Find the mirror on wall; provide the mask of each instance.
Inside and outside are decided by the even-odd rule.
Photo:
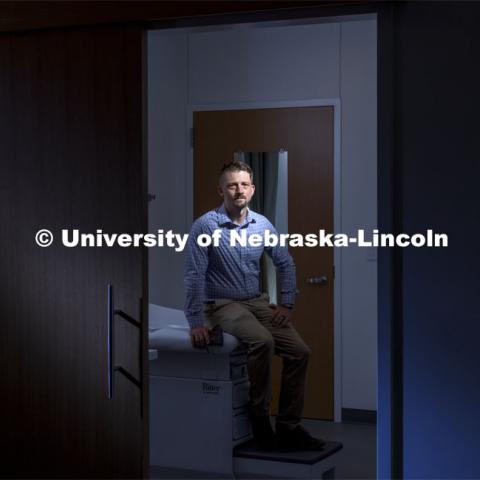
[[[255,186],[255,193],[249,205],[251,209],[267,217],[279,233],[288,233],[288,152],[283,149],[275,152],[245,152],[239,151],[235,153],[235,159],[243,161],[251,167],[253,172],[253,182]],[[260,281],[261,291],[269,294],[271,303],[276,303],[279,298],[278,281],[275,268],[272,261],[268,255],[264,254],[261,260],[261,270]]]

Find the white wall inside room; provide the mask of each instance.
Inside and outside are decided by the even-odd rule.
[[[351,234],[359,228],[370,230],[376,226],[377,199],[376,56],[376,19],[364,16],[346,20],[303,24],[299,22],[218,26],[193,29],[150,31],[148,35],[148,120],[149,192],[157,196],[149,205],[149,227],[151,232],[171,230],[180,233],[188,233],[192,220],[192,169],[190,152],[189,113],[193,105],[215,106],[254,103],[309,101],[340,98],[341,112],[341,150],[340,199],[341,221],[336,230]],[[341,251],[341,264],[336,266],[341,278],[341,296],[340,315],[341,337],[342,407],[376,410],[377,378],[377,259],[366,249],[350,248]],[[184,297],[183,278],[184,255],[167,248],[149,249],[149,293],[151,303],[172,308],[183,308]]]

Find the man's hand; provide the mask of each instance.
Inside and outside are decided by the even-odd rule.
[[[281,305],[270,304],[270,307],[274,309],[275,311],[271,321],[272,325],[278,327],[282,327],[286,326],[289,322],[292,314],[292,309]]]
[[[209,329],[205,327],[190,328],[190,337],[192,342],[192,346],[197,347],[203,347],[209,344],[210,341],[209,336]]]

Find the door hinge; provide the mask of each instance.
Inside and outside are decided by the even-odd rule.
[[[333,265],[333,267],[332,278],[335,279],[335,265]]]
[[[192,150],[194,147],[194,128],[192,128],[194,127],[190,128],[190,143]]]

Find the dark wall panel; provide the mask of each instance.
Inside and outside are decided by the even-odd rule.
[[[146,206],[142,162],[142,33],[140,28],[103,28],[0,34],[0,376],[1,380],[0,421],[0,478],[137,478],[141,475],[143,449],[138,389],[119,379],[114,401],[107,400],[106,307],[106,284],[113,283],[116,288],[116,306],[136,318],[144,285],[141,249],[67,248],[60,244],[60,229],[77,229],[90,233],[101,227],[105,232],[143,232],[146,228]],[[138,332],[124,334],[119,328],[116,360],[138,374]],[[35,245],[35,232],[41,228],[51,229],[55,242],[48,249]]]
[[[478,242],[480,214],[479,188],[480,162],[478,150],[480,99],[479,49],[480,45],[480,3],[412,2],[398,6],[396,20],[396,151],[401,165],[403,229],[408,233],[423,232],[427,227],[448,234],[450,243],[447,249],[406,249],[403,253],[403,404],[403,465],[405,478],[480,478],[480,462],[478,458],[480,439],[480,374],[479,340],[480,336],[479,281],[480,261]]]

